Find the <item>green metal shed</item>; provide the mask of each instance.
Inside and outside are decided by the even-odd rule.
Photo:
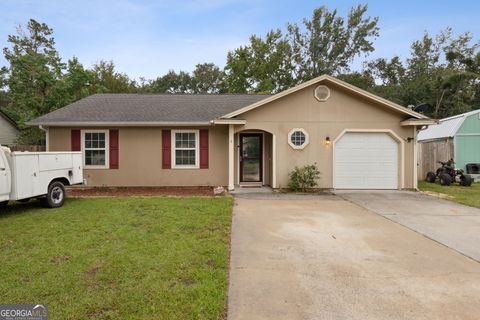
[[[424,170],[433,171],[439,164],[429,163],[429,159],[435,159],[435,161],[446,161],[449,157],[453,157],[456,163],[456,167],[467,171],[466,164],[480,164],[480,109],[440,120],[438,125],[431,125],[426,129],[419,132],[417,140],[421,145],[419,149],[423,153],[418,155],[423,167],[422,173]],[[446,146],[438,155],[431,155],[436,152],[437,146]],[[451,144],[451,148],[453,155],[444,150],[449,150],[449,144]]]

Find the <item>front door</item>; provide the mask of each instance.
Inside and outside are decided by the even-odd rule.
[[[263,160],[262,156],[263,152],[262,147],[262,134],[248,133],[250,134],[240,134],[240,182],[262,182],[262,164]]]

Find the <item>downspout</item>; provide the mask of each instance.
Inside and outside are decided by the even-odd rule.
[[[417,134],[418,134],[417,130],[417,126],[414,126],[414,137],[413,142],[414,144],[413,149],[414,147],[413,153],[414,163],[413,182],[413,186],[416,191],[419,191],[418,186],[418,149]]]
[[[46,142],[46,151],[49,151],[49,129],[47,128],[45,128],[41,125],[39,125],[39,129],[45,132]]]

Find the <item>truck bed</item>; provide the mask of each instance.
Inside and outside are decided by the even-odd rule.
[[[7,156],[12,175],[12,183],[11,200],[40,196],[47,193],[50,182],[55,179],[66,179],[69,184],[78,184],[83,182],[82,161],[82,152],[10,152]]]

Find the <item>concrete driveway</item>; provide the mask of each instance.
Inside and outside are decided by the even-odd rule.
[[[480,262],[480,209],[470,207],[416,192],[398,191],[337,191],[339,196],[378,214],[403,225],[428,237],[460,252]]]
[[[405,319],[477,319],[480,312],[480,264],[469,258],[398,224],[388,220],[338,196],[315,196],[307,197],[258,195],[254,197],[238,196],[234,207],[228,313],[228,320],[247,319]]]

